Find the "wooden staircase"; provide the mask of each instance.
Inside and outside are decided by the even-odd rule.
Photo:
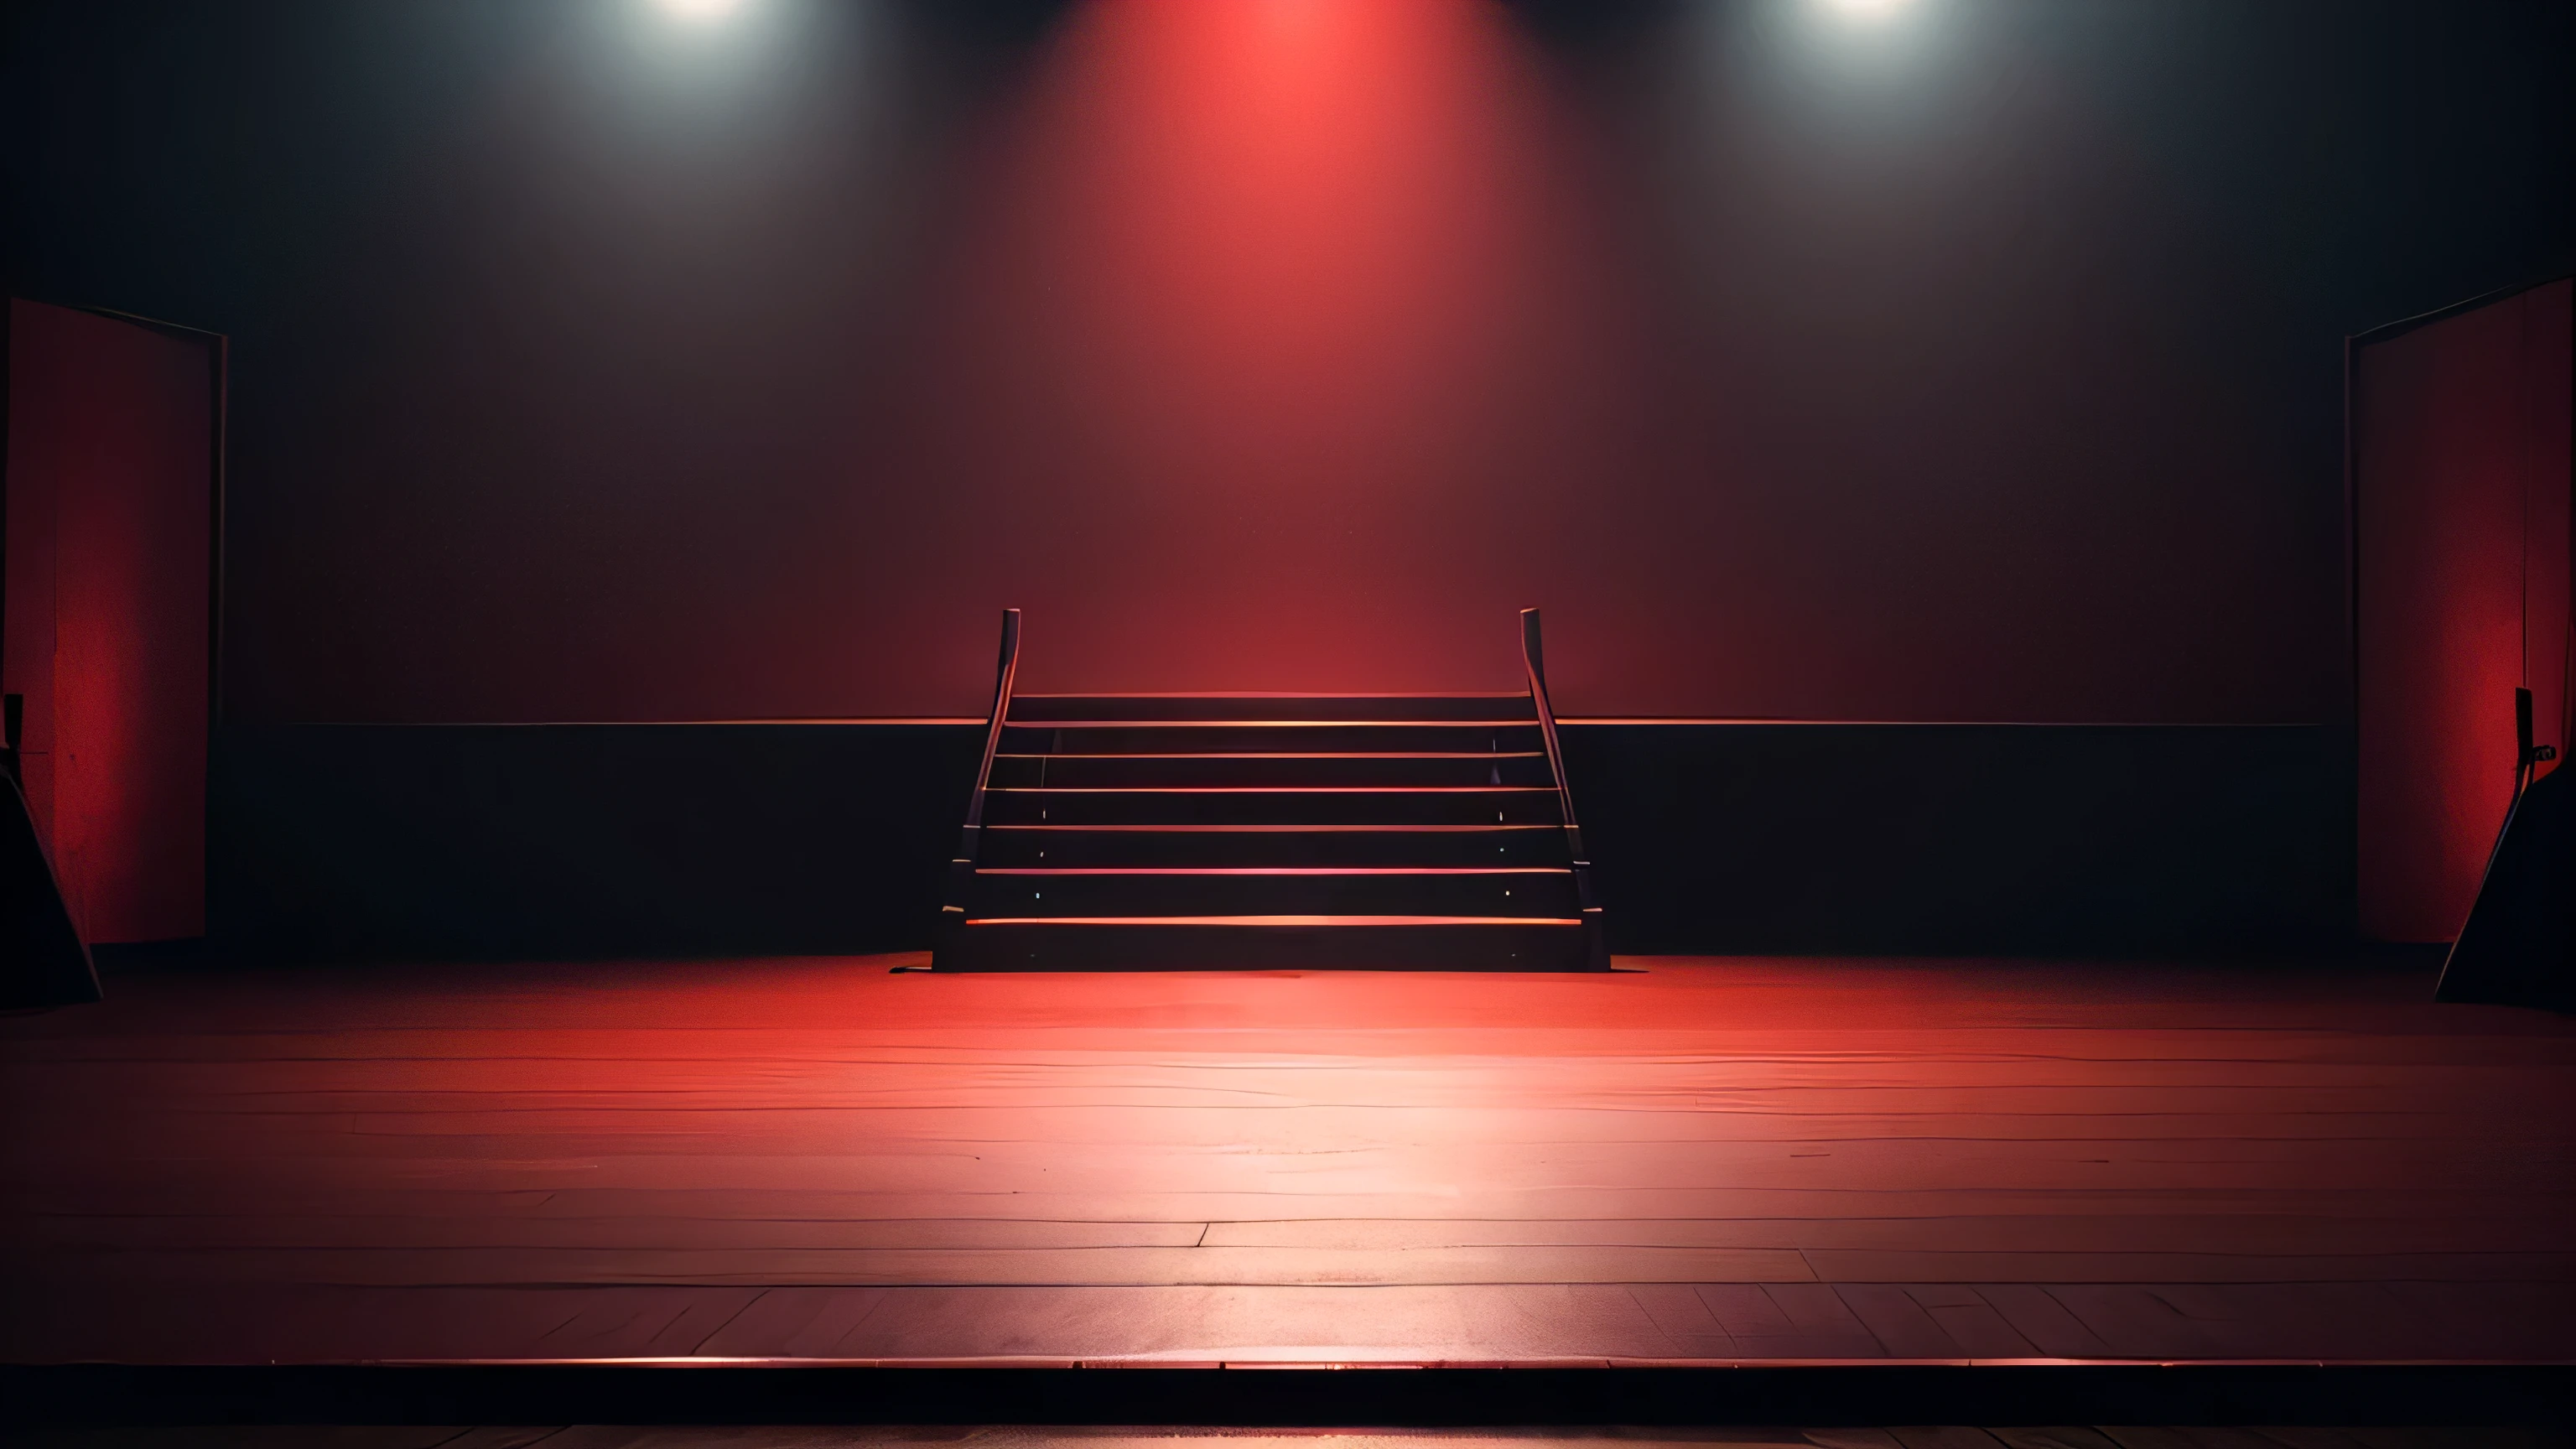
[[[952,869],[933,959],[939,971],[1074,970],[1377,969],[1567,971],[1608,970],[1608,956],[1545,689],[1537,610],[1522,613],[1527,693],[1392,695],[1195,694],[1043,695],[1014,693],[1020,612],[1008,610],[984,759]]]

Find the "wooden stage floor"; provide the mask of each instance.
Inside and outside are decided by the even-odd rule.
[[[210,1363],[656,1358],[1073,1363],[1586,1363],[2016,1359],[2568,1361],[2576,1358],[2576,1022],[2537,1011],[2430,1005],[2425,974],[2369,967],[1629,958],[1616,975],[894,975],[886,958],[121,974],[106,1005],[4,1020],[0,1361]]]
[[[2357,1429],[2137,1427],[2125,1426],[1838,1428],[1737,1428],[1691,1434],[1664,1431],[1618,1434],[1451,1432],[1216,1433],[1170,1429],[966,1428],[945,1430],[784,1427],[644,1427],[597,1425],[477,1428],[458,1426],[219,1429],[205,1426],[35,1433],[20,1441],[29,1449],[538,1449],[836,1449],[1079,1449],[2292,1449],[2558,1449],[2563,1440],[2550,1432],[2492,1428]]]

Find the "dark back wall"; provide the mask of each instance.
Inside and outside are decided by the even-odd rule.
[[[237,720],[509,720],[964,714],[983,708],[996,608],[1030,609],[1027,688],[1510,688],[1512,607],[1546,605],[1560,708],[1578,714],[2259,722],[2333,719],[2345,704],[2338,340],[2349,331],[2566,264],[2576,239],[2569,7],[2504,3],[1923,0],[1874,29],[1804,0],[1503,5],[1481,0],[1096,0],[1064,5],[750,0],[727,22],[688,25],[650,0],[477,0],[359,7],[330,0],[50,0],[7,12],[5,261],[18,291],[174,318],[235,338],[228,679]]]
[[[2313,726],[1633,725],[1572,723],[1563,730],[1568,767],[1619,952],[2284,952],[2346,945],[2352,918],[2350,755],[2338,731]],[[218,948],[339,958],[709,955],[926,949],[983,735],[977,724],[765,724],[488,726],[236,726],[217,750],[213,937]]]

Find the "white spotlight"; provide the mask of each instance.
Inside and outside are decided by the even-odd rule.
[[[743,8],[744,0],[659,0],[660,8],[674,18],[695,23],[711,23],[728,18]]]
[[[1876,22],[1888,20],[1909,7],[1911,0],[1819,0],[1824,8],[1844,19],[1859,22]]]

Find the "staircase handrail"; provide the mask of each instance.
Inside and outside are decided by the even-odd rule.
[[[1521,610],[1522,651],[1534,713],[1540,728],[1546,757],[1559,799],[1560,813],[1581,913],[1588,966],[1594,970],[1608,970],[1610,965],[1603,914],[1592,887],[1588,855],[1585,850],[1559,738],[1557,723],[1545,682],[1540,609],[1533,607]]]
[[[947,947],[965,923],[980,853],[980,834],[990,776],[1012,699],[1020,634],[1021,610],[1007,607],[1003,612],[994,701],[956,856],[951,861],[936,947]]]

